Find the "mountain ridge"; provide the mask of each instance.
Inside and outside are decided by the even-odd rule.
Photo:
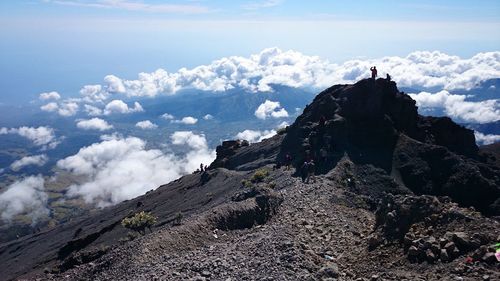
[[[479,151],[472,131],[456,124],[448,118],[423,117],[418,115],[414,100],[397,89],[396,83],[382,79],[365,79],[351,85],[336,85],[321,92],[287,130],[259,143],[249,145],[240,141],[227,141],[217,148],[217,158],[206,172],[185,176],[144,195],[52,229],[0,245],[1,270],[6,281],[21,276],[28,279],[42,278],[54,280],[118,279],[217,280],[244,277],[249,280],[260,280],[267,277],[286,280],[325,280],[332,278],[355,281],[358,277],[379,280],[381,272],[386,280],[416,279],[424,267],[428,272],[428,280],[439,280],[442,275],[474,277],[478,272],[486,272],[493,277],[500,275],[490,257],[488,246],[500,236],[497,217],[500,213],[500,167]],[[153,233],[131,241],[119,242],[128,232],[118,224],[122,219],[142,210],[151,212],[159,218]],[[306,158],[315,158],[318,166],[317,182],[305,185],[296,176]],[[480,262],[473,270],[454,271],[454,267],[464,267],[459,256],[477,255]],[[434,242],[420,246],[419,241],[444,239],[447,243],[455,242],[449,253]],[[266,169],[269,175],[261,182],[249,183],[258,169]],[[171,224],[179,210],[185,214],[185,221],[179,226]],[[294,170],[283,169],[286,154],[292,154]],[[319,160],[322,148],[328,153],[325,162]],[[459,236],[469,243],[465,247],[456,241]],[[430,221],[424,219],[432,216],[437,218]],[[360,259],[365,264],[354,264]],[[480,237],[475,234],[481,229]]]

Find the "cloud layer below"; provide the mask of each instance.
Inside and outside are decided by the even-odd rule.
[[[492,134],[485,134],[475,131],[474,134],[475,134],[476,142],[483,145],[486,145],[498,142],[500,141],[500,135]]]
[[[275,102],[268,100],[265,101],[265,102],[260,105],[259,106],[254,113],[257,118],[265,120],[265,119],[269,117],[276,118],[288,117],[289,116],[287,111],[283,108],[281,106],[279,102]]]
[[[235,56],[223,58],[215,61],[208,65],[203,65],[190,69],[183,68],[176,72],[170,73],[161,68],[151,73],[140,73],[137,80],[125,80],[113,75],[106,76],[103,88],[112,93],[120,93],[129,96],[155,96],[159,94],[173,94],[179,90],[189,88],[211,91],[224,91],[238,87],[253,92],[259,91],[263,92],[272,91],[272,85],[276,84],[299,88],[306,88],[321,89],[337,83],[350,83],[370,76],[369,67],[376,64],[382,76],[388,71],[400,86],[411,87],[423,87],[427,88],[438,87],[449,90],[458,89],[469,89],[475,86],[478,82],[492,78],[500,77],[500,52],[479,53],[471,58],[465,59],[436,51],[432,52],[422,51],[414,52],[405,57],[386,57],[368,60],[351,60],[341,64],[331,63],[316,56],[308,56],[295,51],[283,51],[277,48],[269,48],[248,58]]]
[[[463,95],[454,95],[445,90],[433,94],[428,92],[421,92],[417,94],[409,94],[416,101],[418,106],[422,108],[442,108],[449,117],[459,120],[458,121],[474,123],[485,123],[494,122],[500,120],[500,100],[488,100],[477,102],[466,101],[467,96]]]
[[[62,169],[87,178],[86,182],[82,184],[69,186],[68,196],[82,196],[87,203],[94,203],[101,207],[111,205],[140,195],[163,184],[167,183],[187,173],[193,172],[200,163],[211,163],[215,157],[215,151],[209,150],[204,136],[188,132],[175,132],[171,137],[173,145],[186,145],[189,151],[183,156],[165,153],[156,149],[147,149],[145,141],[135,137],[108,136],[101,142],[82,148],[77,154],[58,161],[57,166]]]
[[[77,121],[76,126],[81,129],[88,130],[97,130],[102,131],[109,130],[113,128],[114,127],[104,120],[99,118],[93,118],[91,119],[85,120],[81,120]]]
[[[56,138],[55,134],[54,129],[44,126],[36,127],[38,128],[30,127],[23,126],[18,128],[6,128],[4,127],[0,128],[0,135],[5,134],[16,134],[29,140],[32,141],[35,146],[40,146],[42,150],[51,149],[55,148],[60,142],[60,140]]]
[[[48,159],[47,155],[43,154],[40,155],[28,156],[27,156],[13,162],[10,167],[13,171],[18,171],[22,168],[26,166],[32,165],[41,166],[45,165],[47,163]]]
[[[131,107],[117,97],[121,96],[132,97],[155,97],[159,95],[172,95],[183,89],[194,89],[219,92],[237,88],[251,92],[270,92],[277,85],[315,90],[323,89],[334,84],[351,83],[370,76],[369,66],[377,65],[381,77],[388,71],[400,87],[408,87],[418,89],[443,89],[449,92],[458,89],[472,89],[482,81],[500,77],[500,52],[491,52],[479,53],[470,58],[462,58],[437,51],[419,51],[411,53],[405,57],[394,56],[363,60],[350,60],[341,64],[333,63],[315,56],[309,56],[293,50],[286,51],[276,48],[269,48],[248,57],[235,56],[224,57],[206,65],[201,65],[191,69],[182,68],[175,72],[171,72],[161,69],[148,73],[139,73],[137,79],[127,80],[111,74],[104,77],[102,85],[86,85],[80,90],[81,98],[56,101],[58,93],[43,93],[44,100],[54,100],[40,107],[45,111],[56,112],[62,116],[73,116],[82,108],[90,116],[108,115],[115,113],[130,113],[143,111],[142,106],[137,102]],[[465,120],[480,120],[488,117],[479,118],[472,112],[486,107],[484,114],[491,114],[491,107],[496,106],[497,100],[474,104],[462,99],[458,107],[450,100],[445,108],[451,116],[459,116]],[[289,114],[284,109],[273,110],[268,116],[264,108],[255,115],[262,117],[283,117]],[[190,124],[188,120],[177,120],[176,122]],[[265,106],[271,106],[271,100]]]
[[[8,222],[12,220],[16,215],[25,214],[32,219],[32,223],[35,224],[40,219],[48,215],[49,211],[46,206],[48,198],[44,188],[44,181],[43,177],[39,175],[40,176],[31,176],[15,182],[7,187],[6,191],[0,194],[0,209],[1,217],[3,220]]]
[[[245,140],[246,140],[251,143],[256,143],[273,136],[276,134],[276,130],[266,130],[262,131],[256,130],[250,130],[248,129],[238,133],[235,137],[236,139]]]

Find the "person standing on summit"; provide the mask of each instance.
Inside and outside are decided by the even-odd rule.
[[[377,71],[376,66],[374,66],[370,68],[371,72],[371,78],[374,79],[377,77]]]

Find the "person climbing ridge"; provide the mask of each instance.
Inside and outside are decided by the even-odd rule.
[[[314,160],[311,160],[308,164],[308,175],[306,180],[308,184],[309,182],[310,179],[313,183],[316,183],[315,172],[316,167],[315,166]]]
[[[391,77],[387,72],[386,78],[387,82],[390,82],[392,78]]]
[[[290,170],[292,162],[292,158],[290,154],[288,152],[285,156],[285,170]]]
[[[309,168],[309,162],[305,161],[301,167],[301,174],[302,182],[305,183],[309,183],[305,181],[308,180]]]
[[[374,79],[377,77],[377,71],[376,66],[374,66],[370,68],[371,74],[371,78]]]

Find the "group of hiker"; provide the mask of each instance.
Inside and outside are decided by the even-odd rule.
[[[199,168],[194,171],[194,174],[199,173],[203,173],[207,171],[208,171],[208,166],[203,164],[204,163],[201,163]]]
[[[302,180],[303,183],[316,182],[315,178],[316,168],[316,164],[314,160],[310,157],[306,157],[306,159],[302,164],[299,171],[301,176]],[[292,156],[288,152],[285,156],[284,164],[285,170],[290,170],[292,167]]]
[[[370,68],[371,73],[371,77],[372,79],[376,79],[376,78],[378,74],[378,70],[377,72],[376,66],[374,66]],[[386,80],[389,82],[390,82],[392,78],[387,72],[386,76]]]

